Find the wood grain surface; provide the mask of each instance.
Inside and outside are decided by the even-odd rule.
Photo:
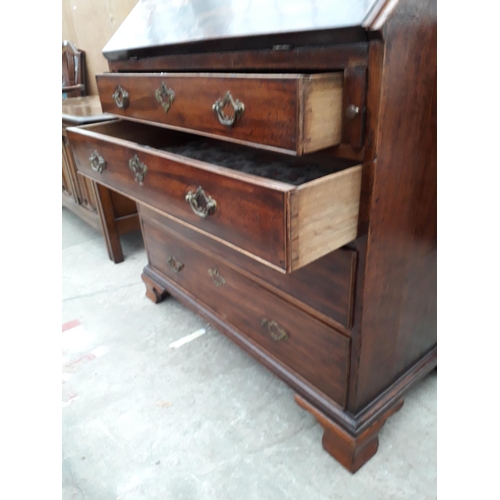
[[[149,224],[167,228],[175,232],[177,239],[184,241],[223,262],[247,277],[285,299],[332,326],[346,335],[350,334],[349,329],[352,325],[352,316],[354,305],[354,289],[357,261],[357,252],[343,248],[329,254],[292,273],[286,275],[261,263],[241,252],[233,249],[197,231],[180,221],[140,204],[139,211],[148,220]]]
[[[149,224],[148,219],[143,217],[144,236],[149,250],[149,262],[152,267],[193,295],[213,311],[283,362],[340,405],[344,406],[347,387],[347,380],[349,340],[317,320],[290,305],[253,282],[245,278],[222,262],[195,249],[191,246],[179,240],[167,228]],[[276,340],[271,335],[280,332],[286,332],[287,338]]]
[[[290,202],[291,223],[290,234],[290,240],[291,256],[290,260],[291,270],[299,269],[305,265],[356,239],[357,233],[361,183],[362,167],[358,165],[301,186],[291,193]]]
[[[285,208],[284,193],[293,187],[286,184],[256,179],[244,178],[221,167],[216,167],[197,161],[145,147],[108,135],[100,134],[92,131],[105,130],[121,137],[137,127],[133,123],[120,122],[112,126],[108,125],[83,129],[69,129],[68,133],[74,150],[77,165],[80,172],[107,186],[133,198],[162,210],[206,232],[262,258],[278,267],[285,268]],[[186,194],[190,191],[195,191],[200,185],[209,197],[216,200],[217,210],[204,219],[195,214],[186,200]],[[128,162],[135,156],[148,168],[142,185],[138,184]],[[106,160],[106,169],[100,174],[92,170],[89,158],[95,150]],[[151,126],[142,131],[146,135]],[[170,138],[171,134],[162,135]]]
[[[141,127],[125,121],[69,130],[77,164],[80,172],[109,187],[182,220],[217,238],[261,259],[284,272],[292,272],[329,253],[356,238],[361,172],[361,166],[343,168],[345,164],[323,159],[322,164],[307,164],[309,169],[317,168],[316,179],[297,186],[263,176],[250,175],[239,171],[160,149],[162,145],[184,144],[182,151],[192,147],[185,134],[163,132],[153,127]],[[205,218],[197,216],[186,201],[186,194],[201,187],[206,195],[216,201],[217,209]],[[128,165],[135,155],[148,169],[142,184],[137,183]],[[106,160],[106,168],[101,174],[92,170],[89,159],[95,150]],[[268,155],[265,159],[273,165],[279,160],[285,170],[288,162],[296,163],[295,159],[282,155]],[[251,150],[231,145],[231,151],[244,160],[252,158]],[[301,159],[290,174],[304,175],[300,170]],[[145,140],[159,148],[138,145]],[[258,170],[265,167],[256,160],[251,160]],[[332,169],[340,171],[329,174]]]
[[[119,236],[132,231],[138,231],[140,227],[136,204],[133,200],[102,186],[97,186],[95,181],[78,173],[72,148],[67,137],[67,127],[73,125],[104,122],[112,119],[111,115],[103,114],[98,95],[63,99],[62,106],[62,180],[63,190],[62,201],[64,206],[98,230],[103,233],[109,257],[114,263],[121,263],[124,258]]]
[[[97,76],[100,97],[104,111],[126,118],[138,119],[186,131],[193,131],[211,136],[220,136],[226,140],[255,145],[263,145],[299,155],[337,145],[341,142],[342,86],[342,73],[335,73],[312,75],[294,75],[191,73],[102,74]],[[243,114],[237,118],[232,126],[222,124],[213,108],[216,102],[223,99],[228,90],[234,100],[244,105]],[[176,95],[167,112],[156,99],[156,92],[163,83]],[[129,94],[129,105],[120,109],[112,97],[119,85]],[[227,116],[234,117],[234,111],[229,103],[223,110]]]
[[[289,46],[284,50],[270,48],[262,50],[227,50],[215,52],[206,52],[183,54],[168,54],[154,57],[136,58],[125,60],[109,60],[109,68],[111,72],[180,71],[233,71],[258,72],[263,70],[278,71],[303,71],[317,72],[337,70],[342,70],[348,67],[367,66],[368,62],[367,43],[347,43],[335,46],[307,46],[299,47]]]
[[[381,98],[377,137],[378,141],[370,211],[370,221],[363,294],[363,311],[361,329],[361,343],[356,387],[349,403],[351,411],[358,412],[406,370],[436,345],[436,262],[437,241],[436,198],[436,5],[435,1],[401,0],[387,22],[384,31],[386,42],[383,73],[381,83]]]
[[[278,0],[274,2],[251,2],[243,5],[237,0],[191,0],[187,2],[161,2],[157,0],[141,0],[102,50],[109,60],[152,56],[171,53],[219,50],[237,50],[241,48],[268,48],[282,44],[305,45],[318,45],[367,40],[366,30],[360,28],[386,0],[354,0],[347,2],[340,0],[318,0],[314,2],[305,2],[301,0]]]

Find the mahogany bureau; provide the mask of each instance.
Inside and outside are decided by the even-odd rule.
[[[353,473],[378,451],[378,433],[388,417],[402,406],[404,391],[436,366],[436,6],[434,1],[280,1],[268,3],[263,14],[259,2],[241,4],[234,0],[167,2],[141,0],[104,49],[111,72],[96,76],[103,110],[118,117],[113,122],[67,129],[80,173],[137,201],[148,260],[142,276],[149,299],[158,303],[170,294],[201,315],[293,388],[299,405],[312,413],[324,429],[323,447]]]

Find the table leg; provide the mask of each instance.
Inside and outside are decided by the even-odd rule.
[[[92,182],[95,191],[98,209],[109,257],[114,263],[118,263],[123,262],[124,258],[118,230],[113,205],[110,190],[98,183]]]

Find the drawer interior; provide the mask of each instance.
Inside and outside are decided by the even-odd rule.
[[[85,127],[85,129],[117,139],[132,142],[140,146],[204,162],[208,164],[237,172],[241,174],[260,177],[292,186],[299,186],[356,165],[356,161],[334,157],[323,152],[297,157],[282,154],[186,133],[128,121],[116,121]]]

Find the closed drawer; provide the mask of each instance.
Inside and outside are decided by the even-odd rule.
[[[148,126],[119,121],[111,123],[68,129],[68,136],[72,145],[78,170],[83,174],[186,223],[197,230],[225,244],[283,272],[292,272],[355,239],[357,232],[361,178],[361,166],[349,161],[329,157],[314,161],[306,158],[296,158]]]
[[[184,242],[180,242],[173,233],[150,223],[143,218],[143,230],[150,266],[177,284],[214,312],[339,404],[345,406],[349,352],[349,339],[244,277],[218,260],[208,256]]]
[[[352,328],[355,280],[356,274],[357,252],[347,248],[338,249],[290,274],[285,274],[260,263],[244,254],[219,243],[212,238],[207,237],[172,219],[156,211],[139,204],[138,209],[142,220],[147,219],[150,225],[159,226],[176,233],[178,239],[187,240],[208,254],[238,270],[241,274],[248,275],[264,287],[292,302],[306,311],[337,328]]]
[[[341,141],[343,72],[309,75],[291,74],[259,74],[247,75],[228,74],[164,73],[142,74],[114,73],[97,75],[97,82],[103,110],[125,118],[149,121],[160,125],[222,138],[226,140],[276,149],[299,155],[338,145]]]

